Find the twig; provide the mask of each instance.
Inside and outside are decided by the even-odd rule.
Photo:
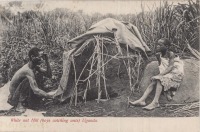
[[[164,104],[165,107],[172,106],[184,106],[186,104]]]
[[[99,70],[97,70],[95,71],[94,72],[90,74],[91,75],[84,80],[80,80],[83,82],[84,82],[94,74]],[[104,66],[114,58],[109,59],[106,63],[103,63],[105,64],[100,67],[103,67]],[[119,54],[114,55],[117,56]]]
[[[186,45],[187,43],[187,47],[194,56],[200,60],[200,56],[198,54],[200,54],[200,53],[197,54],[196,52],[198,51],[195,52],[191,46],[189,44],[187,40]]]
[[[85,101],[86,104],[87,93],[88,87],[90,90],[90,78],[88,78],[86,89],[85,89],[83,98]],[[95,62],[95,53],[92,58],[92,61],[90,66],[89,75],[91,75],[93,66],[94,66]],[[96,51],[96,47],[95,46],[94,53]]]
[[[109,94],[108,96],[107,88],[105,75],[105,71],[104,67],[102,67],[102,71],[103,75],[102,75],[104,83],[104,87],[106,95],[106,98],[109,99],[110,99]],[[103,47],[104,49],[103,39],[102,41],[102,46],[101,44],[102,48],[102,52],[103,54],[104,52]],[[101,56],[102,60],[102,66],[104,63],[104,58],[102,53],[102,57]]]
[[[182,112],[187,110],[196,109],[194,108],[199,108],[199,102],[195,102],[197,103],[193,103],[190,105],[186,105],[182,107],[176,108],[178,109],[170,110],[171,111],[175,112],[173,113]]]
[[[70,106],[72,104],[74,93],[76,92],[77,88],[76,88],[78,84],[78,82],[79,82],[82,75],[87,65],[92,58],[92,57],[94,54],[93,52],[93,54],[89,59],[83,68],[77,80],[76,81],[74,90],[73,95],[71,98],[70,102]],[[76,104],[75,103],[75,105],[76,105]]]
[[[120,46],[116,36],[116,32],[114,31],[113,30],[115,42],[117,48],[120,55],[122,55],[121,47]]]
[[[97,52],[97,70],[98,72],[97,77],[96,81],[97,80],[96,82],[98,87],[98,98],[97,102],[99,103],[99,99],[100,101],[102,91],[101,90],[101,85],[100,87],[101,83],[100,77],[101,73],[101,55],[99,54],[101,50],[100,49],[99,39],[96,37],[95,36],[96,41],[97,45],[96,43],[97,49],[96,48]]]
[[[128,70],[129,82],[129,86],[132,92],[132,86],[131,73],[130,60],[131,59],[128,59]],[[129,57],[129,48],[127,43],[127,56]]]

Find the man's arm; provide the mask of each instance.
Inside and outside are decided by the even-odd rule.
[[[47,78],[51,78],[52,77],[52,73],[48,59],[48,56],[45,54],[42,56],[45,61],[47,68],[47,70],[45,70],[41,68],[39,68],[39,71],[45,75],[43,76],[49,77]]]
[[[40,96],[46,97],[47,98],[51,98],[51,96],[49,94],[42,90],[38,88],[37,84],[35,79],[29,75],[25,76],[28,78],[30,85],[35,95],[36,94]]]

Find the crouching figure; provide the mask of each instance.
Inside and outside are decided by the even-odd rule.
[[[14,106],[15,110],[21,112],[25,112],[25,103],[29,97],[33,97],[32,98],[33,101],[37,100],[42,97],[49,98],[53,98],[53,95],[50,94],[41,89],[43,82],[43,76],[49,77],[49,79],[52,75],[52,74],[48,60],[48,58],[46,54],[45,54],[39,49],[35,47],[31,49],[28,54],[29,56],[29,62],[26,64],[15,73],[10,82],[10,86],[9,88],[10,94],[7,101],[10,105]],[[47,70],[43,69],[40,67],[39,66],[42,62],[42,60],[44,60],[46,64]]]

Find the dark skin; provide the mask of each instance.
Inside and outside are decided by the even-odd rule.
[[[161,55],[162,57],[166,57],[169,58],[169,66],[164,70],[166,71],[164,71],[158,75],[156,76],[163,75],[164,75],[168,73],[172,70],[174,63],[175,54],[171,51],[167,50],[165,55],[162,56],[162,53],[161,52],[157,52],[156,55],[155,55],[158,61],[159,65],[161,64]],[[156,47],[158,51],[164,46],[163,44],[163,40],[159,40],[158,43],[160,44]],[[168,48],[170,47],[166,46],[167,49],[170,49]]]
[[[163,88],[160,81],[159,80],[155,80],[159,78],[159,76],[162,76],[168,73],[172,70],[174,64],[174,60],[175,56],[174,53],[168,50],[167,50],[165,55],[164,56],[162,55],[162,57],[166,57],[165,56],[169,58],[169,64],[167,68],[161,73],[157,75],[152,77],[153,81],[152,82],[147,88],[143,94],[141,98],[133,102],[130,101],[129,103],[132,105],[137,106],[144,106],[146,107],[142,107],[147,110],[151,110],[155,108],[160,106],[159,103],[159,99]],[[154,88],[155,85],[156,91],[153,101],[150,104],[146,106],[146,102],[145,101],[148,96],[152,91]],[[161,52],[157,52],[156,55],[156,57],[160,66],[161,63],[161,55],[162,53]],[[163,40],[161,39],[157,42],[160,44],[156,47],[158,51],[160,50],[163,44]],[[165,47],[168,49],[169,49],[169,47]]]
[[[33,68],[33,71],[38,71],[38,73],[43,74],[41,75],[49,78],[53,77],[52,76],[52,73],[48,59],[48,58],[47,54],[43,54],[43,52],[39,52],[39,55],[35,57],[33,55],[32,59],[33,57],[33,60],[35,59],[39,61],[33,62],[35,61],[31,61],[30,60],[29,66],[32,70]],[[40,65],[42,60],[41,60],[42,58],[45,62],[47,68],[46,70],[38,66]],[[46,98],[51,98],[53,97],[49,97],[49,96]],[[40,85],[42,84],[38,84],[36,85]],[[38,78],[41,79],[43,78]],[[37,81],[36,82],[37,84]]]
[[[42,54],[42,56],[40,56],[44,59],[42,60],[45,60],[45,63],[47,67],[47,70],[44,69],[37,66],[38,65],[35,66],[37,71],[41,73],[45,76],[49,78],[53,77],[52,76],[52,73],[48,59],[48,58],[47,54]]]
[[[47,93],[39,88],[37,83],[36,80],[35,75],[35,71],[37,71],[41,73],[45,76],[51,78],[52,76],[52,74],[50,66],[47,55],[42,53],[43,52],[39,52],[37,56],[31,56],[30,61],[17,71],[13,77],[10,83],[10,88],[9,86],[10,93],[8,101],[9,103],[9,99],[11,99],[13,95],[14,94],[16,89],[20,83],[21,83],[23,79],[28,78],[30,86],[34,93],[35,94],[42,97],[49,98],[53,98],[53,95]],[[43,69],[40,67],[38,66],[42,63],[42,59],[44,60],[47,67],[47,70]],[[20,106],[16,108],[22,108],[22,106],[20,102],[19,102],[18,106]]]

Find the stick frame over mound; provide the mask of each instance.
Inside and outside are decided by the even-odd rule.
[[[98,93],[97,102],[99,102],[102,97],[102,92],[104,92],[107,100],[110,98],[108,92],[106,80],[107,65],[113,60],[117,61],[122,62],[126,69],[129,80],[129,87],[133,93],[135,86],[139,83],[139,79],[141,70],[141,65],[143,62],[142,55],[146,55],[146,51],[150,51],[148,47],[144,42],[136,27],[129,23],[123,23],[114,19],[109,18],[101,21],[90,28],[88,32],[71,40],[68,44],[72,47],[72,49],[64,52],[63,57],[63,74],[61,78],[60,84],[57,90],[56,96],[59,96],[61,101],[63,101],[70,97],[70,105],[74,100],[76,106],[77,103],[78,94],[83,93],[83,98],[86,103],[87,95],[87,91],[95,86],[91,86],[91,83],[96,82],[95,84],[98,89]]]

